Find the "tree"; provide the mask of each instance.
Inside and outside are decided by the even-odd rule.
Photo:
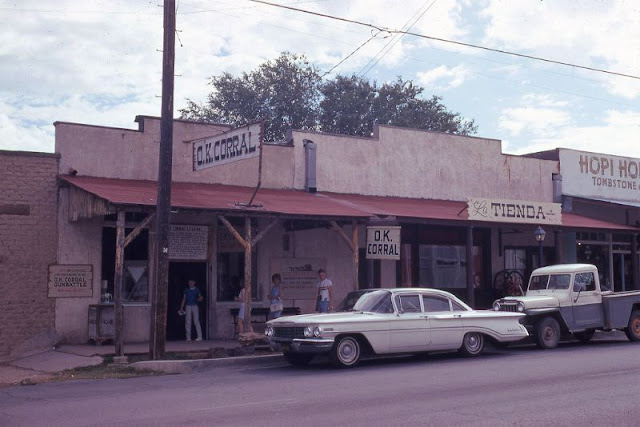
[[[210,82],[214,89],[209,95],[207,103],[202,106],[187,99],[187,107],[181,110],[182,118],[201,121],[218,122],[239,126],[261,119],[265,119],[265,141],[282,140],[287,129],[318,130],[326,132],[360,136],[370,136],[375,122],[391,125],[466,135],[473,134],[478,130],[473,121],[465,119],[458,114],[448,111],[437,95],[427,99],[422,98],[423,88],[399,77],[395,81],[378,85],[360,77],[338,75],[334,79],[323,82],[316,68],[308,63],[304,56],[285,52],[273,61],[266,61],[254,71],[235,77],[228,73],[211,77]]]
[[[312,130],[317,128],[317,118],[320,77],[315,67],[309,64],[305,57],[285,52],[273,61],[268,61],[260,65],[257,70],[235,77],[228,73],[212,77],[209,84],[215,89],[209,95],[206,105],[199,105],[188,99],[186,108],[180,110],[182,118],[203,121],[221,122],[239,126],[259,120],[266,120],[264,140],[271,141],[282,139],[287,129],[295,129]]]

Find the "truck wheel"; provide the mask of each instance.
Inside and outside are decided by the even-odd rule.
[[[592,337],[594,336],[595,330],[591,329],[589,329],[582,332],[577,332],[572,334],[576,339],[582,343],[586,343],[591,340]]]
[[[633,342],[636,342],[640,341],[640,310],[634,310],[631,314],[629,321],[628,326],[625,330],[625,332],[629,340]]]
[[[358,363],[360,358],[361,348],[360,344],[356,338],[351,336],[344,336],[336,340],[330,354],[330,360],[333,366],[339,368],[347,368],[356,366]]]
[[[558,346],[560,335],[560,327],[557,321],[551,317],[545,317],[538,322],[536,326],[536,338],[538,347],[545,349],[552,349]]]
[[[288,363],[294,366],[305,366],[309,364],[314,355],[293,353],[289,352],[282,353],[283,354]]]
[[[469,332],[464,336],[462,345],[459,350],[460,353],[468,357],[473,357],[478,355],[482,353],[484,345],[484,338],[482,334],[475,332]]]

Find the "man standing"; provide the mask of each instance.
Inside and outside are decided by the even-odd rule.
[[[184,312],[186,308],[185,328],[186,332],[186,341],[191,342],[191,332],[192,320],[195,325],[197,336],[196,341],[202,341],[202,334],[199,316],[199,311],[198,302],[203,301],[203,296],[199,289],[195,286],[196,284],[195,280],[188,280],[188,288],[183,289],[183,296],[181,304],[180,312]]]
[[[332,301],[332,284],[331,280],[327,279],[325,269],[319,269],[318,272],[320,281],[316,285],[318,290],[317,297],[316,311],[323,313],[327,313],[331,310],[333,310]]]

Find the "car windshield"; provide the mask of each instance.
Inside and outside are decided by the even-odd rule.
[[[360,297],[366,293],[372,292],[372,290],[361,290],[353,291],[349,292],[345,298],[341,301],[336,310],[339,311],[351,311],[356,303],[360,298]]]
[[[378,290],[376,291],[368,292],[361,295],[353,307],[352,311],[360,311],[380,313],[393,313],[393,307],[391,299],[391,295],[390,291]]]

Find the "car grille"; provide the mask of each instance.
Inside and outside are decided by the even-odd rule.
[[[515,304],[507,304],[501,303],[500,306],[500,311],[511,312],[517,312],[517,305]]]
[[[304,338],[304,327],[275,327],[273,337],[278,338],[286,338],[290,339],[299,338]]]

